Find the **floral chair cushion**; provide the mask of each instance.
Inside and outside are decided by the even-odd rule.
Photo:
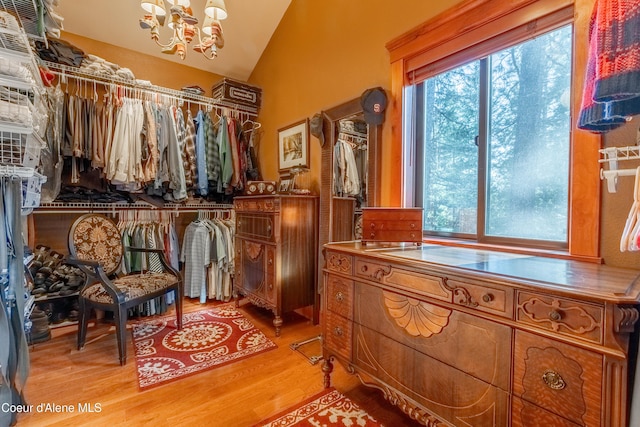
[[[177,279],[175,275],[169,273],[161,272],[159,273],[152,273],[132,274],[116,279],[112,282],[125,296],[125,302],[165,288],[176,283]],[[82,291],[82,296],[91,301],[104,304],[113,304],[114,302],[110,295],[106,292],[102,284],[98,282],[88,286]]]
[[[92,214],[88,214],[77,219],[74,225],[69,236],[69,246],[73,256],[80,259],[98,261],[107,275],[114,273],[117,269],[123,256],[123,246],[120,233],[115,223],[104,216]]]

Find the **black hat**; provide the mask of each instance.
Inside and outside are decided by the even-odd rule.
[[[381,125],[384,121],[384,114],[387,104],[387,99],[385,91],[380,86],[375,88],[369,89],[364,92],[361,97],[361,105],[363,109],[365,121],[369,124],[376,125]]]

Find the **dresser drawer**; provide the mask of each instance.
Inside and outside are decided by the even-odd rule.
[[[330,275],[327,278],[326,303],[327,309],[348,319],[353,319],[353,292],[354,286],[353,281]]]
[[[450,279],[446,283],[453,293],[453,302],[463,306],[505,317],[512,318],[514,292],[513,288],[503,287],[493,284],[464,282]]]
[[[537,406],[522,400],[514,396],[512,404],[512,427],[579,427],[579,425]]]
[[[395,242],[422,242],[422,209],[416,208],[364,208],[362,218],[362,242],[372,241]]]
[[[445,286],[445,282],[443,277],[407,270],[388,264],[377,263],[366,259],[356,258],[354,266],[355,277],[365,279],[393,286],[403,290],[410,290],[443,301],[451,302],[453,297],[452,291]]]
[[[281,202],[280,197],[266,196],[268,197],[242,197],[234,199],[234,209],[236,213],[251,212],[279,212]]]
[[[326,267],[329,270],[334,271],[339,273],[351,275],[352,273],[352,263],[353,265],[352,257],[344,254],[328,251],[327,251],[325,255],[325,259]]]
[[[513,392],[516,397],[552,412],[580,425],[600,426],[600,403],[602,391],[602,356],[588,351],[522,331],[516,331]]]
[[[357,371],[363,371],[377,379],[384,385],[389,385],[417,403],[419,408],[425,408],[427,413],[436,414],[441,423],[431,418],[423,420],[427,426],[435,426],[507,427],[509,423],[509,395],[508,391],[487,383],[467,373],[402,344],[378,332],[355,323],[354,328],[354,337],[353,364]],[[400,394],[401,401],[405,401]]]
[[[517,320],[540,328],[598,343],[602,343],[603,306],[578,301],[526,292],[518,292]]]
[[[325,315],[323,344],[329,352],[331,354],[339,355],[351,361],[352,353],[353,323],[347,319],[330,311],[325,311]]]
[[[245,213],[236,215],[236,234],[239,236],[270,242],[276,242],[276,222],[278,218],[276,214],[254,214]]]

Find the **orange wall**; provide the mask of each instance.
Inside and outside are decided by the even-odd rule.
[[[264,178],[278,180],[277,135],[278,129],[360,96],[368,88],[378,86],[390,90],[390,63],[385,44],[389,41],[455,4],[461,0],[442,0],[438,1],[408,0],[393,2],[378,0],[327,0],[323,1],[293,0],[248,81],[263,88],[263,104],[260,116],[263,131],[259,152],[260,166]],[[320,177],[320,145],[316,138],[310,137],[310,158],[312,190],[318,193]],[[391,165],[384,161],[388,152],[388,146],[382,152],[382,175],[388,176]],[[382,196],[383,204],[390,199],[389,194],[397,185],[383,185]],[[383,127],[383,144],[391,138],[388,123]]]
[[[140,53],[70,33],[62,33],[61,38],[80,48],[87,54],[94,54],[108,61],[130,69],[138,79],[148,80],[155,85],[172,89],[180,89],[185,86],[197,85],[204,89],[207,96],[210,96],[211,85],[224,77],[219,75]]]
[[[396,3],[379,0],[293,0],[249,80],[263,89],[263,107],[260,114],[263,132],[259,147],[260,168],[265,179],[278,180],[277,151],[277,129],[357,97],[367,88],[381,86],[388,90],[390,86],[390,62],[384,44],[462,0],[443,0],[436,2],[420,0],[405,0]],[[149,80],[154,84],[176,89],[186,85],[199,85],[208,92],[212,83],[220,80],[221,76],[92,40],[65,32],[62,37],[84,50],[131,69],[138,78]],[[617,193],[608,193],[605,184],[602,193],[601,255],[607,264],[637,268],[640,264],[640,252],[619,252],[620,235],[633,200],[633,177],[620,177]],[[639,117],[606,136],[605,145],[634,145]],[[320,172],[320,148],[317,139],[311,137],[310,145],[312,189],[318,192]],[[392,167],[400,167],[389,163],[390,125],[387,121],[383,130],[382,173],[388,177]],[[383,184],[382,204],[394,199],[392,194],[401,187],[387,178]],[[632,164],[620,167],[636,167]]]

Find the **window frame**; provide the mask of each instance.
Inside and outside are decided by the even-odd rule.
[[[578,129],[575,125],[579,111],[587,59],[589,21],[595,0],[464,0],[448,10],[388,43],[391,62],[391,105],[401,106],[390,110],[392,124],[399,124],[409,119],[405,106],[411,97],[404,94],[412,84],[457,65],[480,57],[492,51],[496,51],[535,36],[539,32],[546,32],[567,23],[573,23],[573,77],[572,82],[570,155],[568,249],[548,252],[549,256],[599,262],[600,198],[599,158],[600,136]],[[389,171],[390,180],[402,183],[402,191],[389,194],[390,205],[411,206],[413,189],[408,177],[415,166],[409,156],[412,135],[404,135],[403,125],[391,127],[391,158],[401,159],[402,169]],[[447,241],[440,239],[441,243],[463,246],[475,246],[479,243]],[[527,252],[529,248],[515,248],[493,245],[494,249]],[[545,252],[531,248],[535,253]]]

